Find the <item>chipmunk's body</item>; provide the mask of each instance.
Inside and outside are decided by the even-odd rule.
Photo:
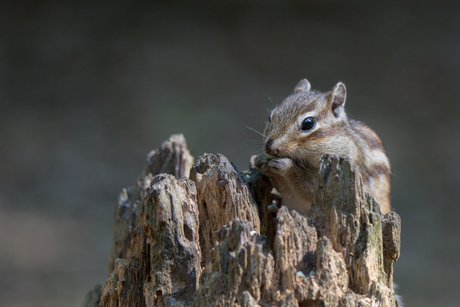
[[[348,119],[344,109],[346,94],[346,87],[340,81],[331,91],[326,93],[310,90],[310,84],[305,78],[296,87],[293,93],[272,111],[264,133],[264,153],[258,156],[256,160],[256,165],[262,172],[270,178],[274,186],[289,204],[291,209],[303,210],[308,213],[310,209],[315,179],[318,173],[320,157],[325,154],[331,154],[346,158],[355,166],[358,167],[363,179],[364,190],[372,195],[380,205],[382,213],[387,213],[390,209],[389,197],[390,187],[390,166],[381,142],[377,135],[367,126],[361,122]]]

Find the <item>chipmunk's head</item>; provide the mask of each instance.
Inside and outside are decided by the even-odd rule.
[[[317,166],[322,155],[326,153],[340,154],[340,148],[344,146],[344,142],[350,141],[344,135],[349,126],[344,108],[346,97],[346,89],[344,83],[338,82],[327,94],[312,90],[308,80],[303,79],[296,86],[293,93],[271,112],[269,119],[264,132],[264,152],[273,157],[288,157],[299,163],[308,162],[312,165]]]

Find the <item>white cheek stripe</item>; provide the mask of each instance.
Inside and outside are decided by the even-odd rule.
[[[278,139],[274,141],[273,146],[276,147],[282,145],[290,136],[294,130],[299,129],[299,127],[301,127],[303,120],[308,117],[316,117],[319,111],[315,110],[316,111],[312,111],[305,113],[298,117],[298,120],[291,125],[288,130],[283,136]],[[310,130],[306,132],[303,132],[303,134],[307,134],[312,132],[320,128],[320,126],[319,122],[317,122],[314,129]]]
[[[273,144],[273,148],[274,146],[275,148],[281,145],[288,139],[291,134],[297,127],[297,123],[293,123],[286,133],[281,137],[275,140]]]

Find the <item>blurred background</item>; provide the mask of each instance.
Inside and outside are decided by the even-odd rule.
[[[458,193],[460,181],[460,103],[456,89],[460,80],[460,4],[453,1],[408,1],[371,3],[364,1],[249,1],[193,2],[153,1],[149,4],[139,1],[1,1],[0,26],[0,306],[80,306],[86,293],[98,283],[103,284],[108,276],[107,262],[111,244],[114,207],[121,188],[133,185],[141,173],[147,153],[174,133],[183,133],[195,158],[205,152],[225,154],[241,170],[247,169],[249,157],[260,151],[261,138],[243,125],[262,131],[270,109],[289,94],[300,79],[308,78],[315,89],[326,91],[341,80],[348,88],[347,110],[350,116],[368,123],[382,138],[393,167],[392,208],[402,217],[402,252],[395,268],[395,280],[407,306],[457,306],[460,299],[460,210]]]

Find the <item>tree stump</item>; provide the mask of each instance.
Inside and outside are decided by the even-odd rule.
[[[393,289],[393,263],[399,258],[400,242],[400,218],[394,211],[382,216],[378,205],[371,196],[363,193],[360,175],[350,167],[350,163],[340,158],[327,156],[322,158],[310,216],[282,206],[275,215],[269,214],[267,209],[271,202],[272,187],[268,178],[262,175],[254,168],[242,173],[221,154],[203,154],[194,164],[182,135],[174,135],[159,148],[149,153],[144,171],[135,186],[122,190],[115,212],[113,245],[109,258],[109,269],[111,273],[102,289],[98,286],[88,294],[82,306],[280,306],[398,306]]]

